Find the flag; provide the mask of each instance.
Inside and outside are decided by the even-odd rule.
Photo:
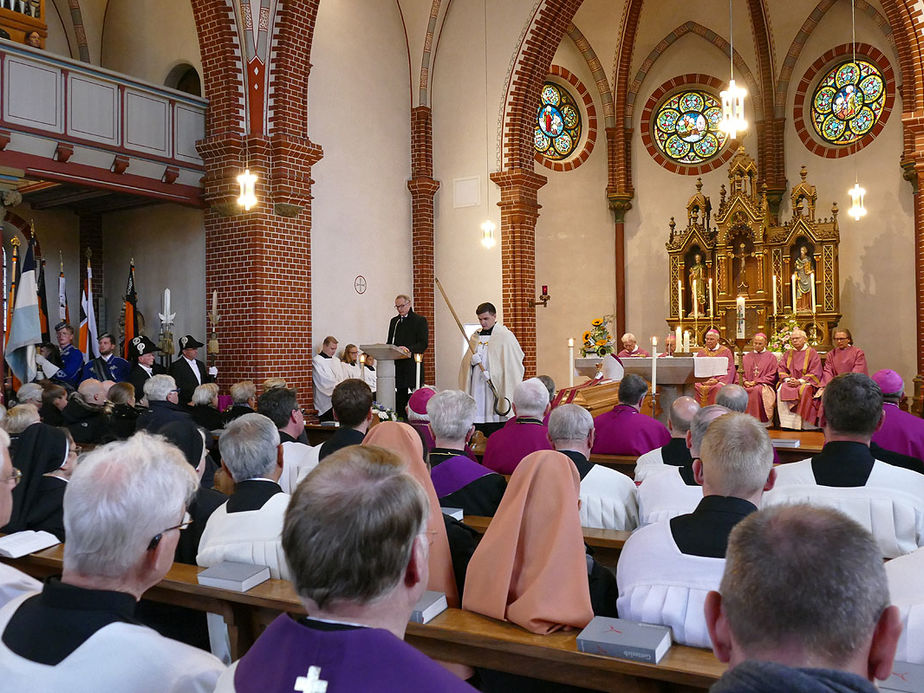
[[[123,356],[127,361],[129,358],[129,346],[132,339],[138,335],[138,330],[136,313],[137,303],[137,295],[135,289],[134,273],[135,267],[132,259],[128,276],[126,290],[124,298],[124,331]]]
[[[50,337],[46,291],[45,280],[45,261],[43,257],[40,264],[38,276],[36,284],[38,295],[39,314],[42,339],[43,342],[50,342]]]
[[[66,283],[63,266],[63,258],[60,264],[60,269],[58,281],[59,318],[59,320],[70,324],[69,310],[66,293]]]
[[[99,352],[96,322],[92,294],[92,272],[88,257],[86,277],[81,295],[81,305],[79,335],[79,348],[83,355],[85,363],[89,360],[91,350],[94,358],[99,357]]]
[[[20,279],[11,321],[6,350],[6,359],[14,375],[23,383],[31,382],[35,377],[37,372],[35,360],[35,346],[41,342],[41,332],[36,284],[36,267],[34,249],[34,241],[30,240],[25,259],[22,264]]]
[[[7,331],[5,337],[5,344],[9,343],[11,329],[15,303],[16,293],[19,277],[18,248],[20,244],[18,238],[14,236],[12,243],[13,248],[12,255],[12,272],[7,303],[7,321],[6,319]]]

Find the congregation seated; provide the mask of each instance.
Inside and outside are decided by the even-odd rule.
[[[136,405],[134,386],[129,382],[117,383],[108,389],[107,398],[111,405],[109,417],[109,428],[107,436],[107,440],[119,440],[128,438],[135,433],[141,411]]]
[[[748,352],[743,355],[739,384],[743,386],[747,392],[748,398],[747,413],[769,426],[773,420],[776,403],[776,384],[778,379],[779,361],[775,354],[767,350],[767,336],[761,332],[757,332],[752,339],[753,351]]]
[[[1,529],[5,532],[15,532],[25,530],[43,530],[52,533],[62,542],[65,538],[63,511],[63,498],[79,452],[67,429],[53,427],[38,422],[32,424],[20,434],[18,444],[12,458],[13,465],[21,472],[21,478],[13,493],[13,510],[9,523]]]
[[[672,629],[675,642],[696,647],[710,647],[710,641],[702,607],[708,592],[717,588],[722,576],[728,536],[734,526],[749,514],[757,511],[763,492],[772,488],[775,474],[772,464],[772,446],[768,435],[756,419],[746,414],[727,413],[712,422],[702,442],[701,457],[693,462],[694,474],[703,487],[703,498],[692,513],[646,526],[631,535],[621,552],[617,567],[619,594],[618,610],[620,617],[635,621],[665,625]]]
[[[25,383],[16,391],[16,400],[17,404],[31,404],[40,410],[43,404],[43,387],[37,383]]]
[[[210,515],[200,540],[196,561],[199,566],[209,567],[227,560],[269,567],[272,578],[289,579],[289,574],[281,544],[282,522],[291,495],[283,492],[278,483],[282,470],[282,460],[278,457],[279,434],[273,422],[264,416],[255,413],[240,417],[226,427],[219,440],[223,468],[234,482],[234,494]]]
[[[553,403],[556,397],[556,386],[554,381],[550,376],[543,374],[535,376],[541,381],[548,391],[549,395],[549,400],[550,406],[554,407]],[[548,411],[543,419],[543,423],[547,426],[551,411]],[[508,425],[510,422],[508,419]]]
[[[411,392],[406,408],[407,421],[417,432],[421,439],[425,456],[434,446],[435,442],[429,424],[429,417],[427,409],[428,402],[436,393],[435,387],[423,386]]]
[[[215,692],[259,693],[305,689],[312,677],[331,691],[439,691],[449,693],[475,690],[402,640],[414,606],[427,587],[429,540],[433,528],[426,525],[433,512],[427,496],[397,456],[379,447],[351,447],[339,450],[324,460],[295,491],[285,520],[282,541],[296,591],[310,617],[278,616],[241,659],[233,664],[220,678]],[[367,547],[377,547],[376,561],[370,561]]]
[[[640,409],[648,390],[648,385],[644,379],[634,374],[626,374],[620,383],[618,391],[618,404],[610,411],[595,417],[595,440],[592,452],[596,454],[629,455],[638,456],[668,444],[671,437],[670,432],[662,423],[651,417],[640,413]]]
[[[192,392],[190,414],[195,424],[209,431],[218,430],[224,428],[224,418],[218,408],[219,386],[214,383],[205,383],[197,386]]]
[[[40,593],[17,597],[0,610],[0,677],[6,690],[73,691],[205,693],[212,690],[224,665],[210,654],[164,637],[134,621],[135,606],[145,591],[160,581],[171,567],[187,504],[198,486],[193,472],[173,446],[141,432],[130,439],[105,445],[88,454],[74,472],[64,498],[64,520],[67,532],[61,577],[50,577]]]
[[[373,414],[372,410],[373,398],[371,389],[363,380],[351,378],[340,383],[335,387],[331,398],[334,415],[340,425],[333,435],[320,446],[318,460],[322,460],[343,447],[361,444],[372,422]]]
[[[582,527],[621,530],[633,530],[638,524],[638,507],[635,484],[628,476],[614,469],[590,462],[588,458],[593,445],[595,432],[593,417],[585,408],[573,404],[564,404],[551,411],[549,423],[549,437],[556,450],[566,455],[574,464],[580,478],[580,521]]]
[[[304,416],[297,402],[297,393],[294,388],[276,387],[265,391],[258,401],[258,413],[270,419],[278,430],[282,470],[277,482],[284,493],[291,494],[300,480],[316,466],[321,446],[312,446],[300,440],[299,436],[305,434]]]
[[[616,582],[611,572],[586,555],[579,515],[580,477],[573,463],[561,452],[544,450],[532,453],[522,460],[512,475],[506,492],[469,565],[463,600],[463,609],[516,624],[533,633],[546,634],[565,628],[582,629],[595,615],[616,616]],[[484,691],[560,690],[554,686],[547,688],[535,681],[495,671],[481,670]]]
[[[317,411],[321,421],[328,421],[333,420],[333,414],[331,400],[334,387],[343,379],[339,360],[334,357],[337,350],[338,340],[332,336],[327,336],[323,341],[321,350],[312,359],[312,370],[314,397],[314,406]],[[264,386],[264,394],[269,390]]]
[[[725,375],[719,376],[712,376],[694,383],[694,387],[699,404],[703,406],[714,403],[719,390],[724,385],[734,383],[737,376],[734,355],[729,348],[719,343],[719,332],[711,327],[704,335],[704,347],[695,354],[696,357],[723,357],[727,359],[728,363]]]
[[[11,439],[10,451],[12,455],[18,445],[19,436],[30,426],[41,421],[38,411],[33,404],[18,404],[7,411],[0,425],[9,435]]]
[[[638,357],[650,357],[650,354],[646,351],[638,347],[636,336],[631,333],[626,333],[622,336],[621,341],[623,348],[618,353],[617,358]]]
[[[413,428],[406,423],[386,421],[372,427],[363,440],[362,445],[382,448],[398,456],[407,471],[423,487],[429,502],[428,534],[431,540],[429,559],[429,577],[427,589],[445,593],[449,607],[458,607],[465,582],[466,571],[475,546],[476,534],[454,519],[442,513],[437,495],[424,459],[420,440]]]
[[[224,414],[224,423],[226,424],[245,414],[254,412],[257,406],[256,387],[253,381],[247,380],[235,383],[231,385],[229,392],[232,399],[232,405]]]
[[[64,422],[61,412],[67,405],[67,390],[62,386],[49,382],[43,387],[42,396],[42,401],[39,411],[42,421],[47,424],[54,426],[63,426]]]
[[[144,393],[148,403],[148,408],[139,415],[136,428],[154,433],[159,432],[160,428],[173,421],[191,421],[190,414],[179,406],[179,391],[172,375],[157,374],[147,379],[144,383]]]
[[[712,693],[776,693],[780,691],[876,693],[875,679],[886,680],[891,672],[901,625],[896,607],[889,605],[889,587],[876,543],[866,530],[835,510],[796,505],[764,509],[739,522],[729,538],[725,570],[718,591],[707,595],[705,610],[714,653],[721,662],[728,663],[729,669],[711,689]]]
[[[93,378],[89,378],[80,383],[76,393],[71,394],[67,406],[61,411],[65,426],[69,429],[75,440],[78,444],[101,443],[109,428],[108,415],[105,407],[108,390],[107,384]]]
[[[650,475],[664,470],[665,466],[681,467],[692,465],[692,459],[687,442],[687,436],[693,417],[700,408],[698,404],[693,398],[686,396],[679,396],[671,404],[668,416],[668,427],[671,437],[667,444],[652,450],[638,457],[635,468],[633,477],[636,483],[640,484]]]
[[[514,393],[512,406],[515,417],[503,427],[490,435],[487,441],[483,458],[483,465],[501,474],[511,474],[523,458],[529,454],[538,450],[550,450],[552,446],[548,439],[548,429],[542,422],[550,407],[548,390],[538,378],[530,378],[517,385]]]
[[[765,497],[765,504],[803,503],[833,507],[841,510],[869,530],[879,544],[883,557],[892,558],[907,553],[924,544],[924,477],[912,471],[887,464],[874,458],[869,447],[871,436],[879,427],[883,418],[881,389],[867,376],[860,373],[847,373],[832,379],[825,388],[823,398],[825,413],[825,443],[820,453],[812,458],[778,467],[777,487]]]
[[[220,506],[228,500],[228,496],[214,489],[202,487],[201,482],[207,467],[208,449],[206,445],[206,431],[197,427],[192,421],[175,421],[164,426],[160,432],[166,440],[178,448],[187,462],[195,471],[199,486],[195,494],[189,502],[187,509],[191,522],[182,532],[176,548],[174,560],[180,563],[195,565],[199,544],[207,522],[212,513]]]
[[[816,350],[807,344],[807,335],[802,329],[794,329],[790,335],[790,348],[784,352],[779,361],[777,396],[777,410],[781,427],[785,429],[800,430],[809,430],[817,428],[818,402],[815,396],[823,377],[821,360]]]
[[[898,608],[903,626],[896,657],[898,661],[924,665],[924,590],[922,590],[922,574],[924,574],[924,548],[919,548],[912,552],[896,558],[885,563],[885,567],[892,604]]]
[[[893,370],[885,369],[873,373],[872,380],[878,384],[883,394],[883,412],[884,416],[881,427],[872,435],[871,442],[886,450],[924,460],[924,419],[901,410],[899,405],[904,393],[904,385],[900,375]]]
[[[729,384],[721,387],[716,397],[715,403],[733,412],[746,413],[751,414],[751,400],[749,391],[737,384]],[[781,461],[774,446],[773,453],[773,463],[778,465]],[[759,416],[755,416],[756,419],[761,420]],[[766,427],[769,422],[763,422]]]
[[[21,471],[13,467],[8,449],[10,441],[7,432],[0,427],[0,527],[7,525],[10,520],[13,508],[12,490],[18,485],[21,476]],[[4,563],[0,563],[0,607],[21,595],[41,590],[41,582]]]
[[[461,508],[463,515],[493,516],[505,492],[506,482],[503,476],[492,471],[468,457],[465,452],[465,447],[475,431],[474,421],[477,414],[477,406],[473,397],[459,390],[444,390],[430,398],[427,404],[429,424],[435,443],[428,455],[431,479],[441,506]]]

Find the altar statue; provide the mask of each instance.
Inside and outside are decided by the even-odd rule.
[[[796,311],[801,311],[810,312],[813,310],[812,301],[812,290],[813,274],[814,270],[811,257],[807,255],[807,246],[803,245],[800,248],[800,255],[794,262],[794,268],[796,276]]]
[[[706,285],[707,281],[706,277],[707,267],[703,261],[701,253],[696,253],[694,257],[694,262],[689,271],[689,280],[692,300],[696,303],[698,315],[702,316],[705,315],[706,299]],[[694,280],[696,283],[694,292]],[[693,312],[691,307],[691,313]]]

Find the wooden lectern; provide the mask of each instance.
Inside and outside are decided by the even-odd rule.
[[[411,358],[409,354],[404,353],[401,349],[393,344],[366,344],[360,345],[361,351],[374,357],[376,361],[376,393],[379,403],[388,409],[394,410],[396,405],[395,368],[394,361],[404,359]],[[402,417],[406,412],[396,412]]]

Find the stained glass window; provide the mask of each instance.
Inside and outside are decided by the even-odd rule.
[[[670,159],[680,164],[691,165],[703,163],[718,154],[727,141],[727,135],[719,129],[722,113],[721,102],[712,94],[702,90],[688,90],[676,94],[663,103],[658,109],[654,120],[653,131],[654,139],[659,150]]]
[[[559,85],[551,82],[545,82],[541,92],[541,101],[538,108],[534,138],[535,150],[550,160],[561,160],[567,158],[572,154],[580,141],[582,126],[580,110],[571,94]]]
[[[872,64],[863,59],[840,64],[827,72],[816,89],[811,102],[811,117],[816,133],[827,142],[837,145],[845,145],[857,141],[871,130],[882,114],[885,100],[885,83],[881,72]]]

